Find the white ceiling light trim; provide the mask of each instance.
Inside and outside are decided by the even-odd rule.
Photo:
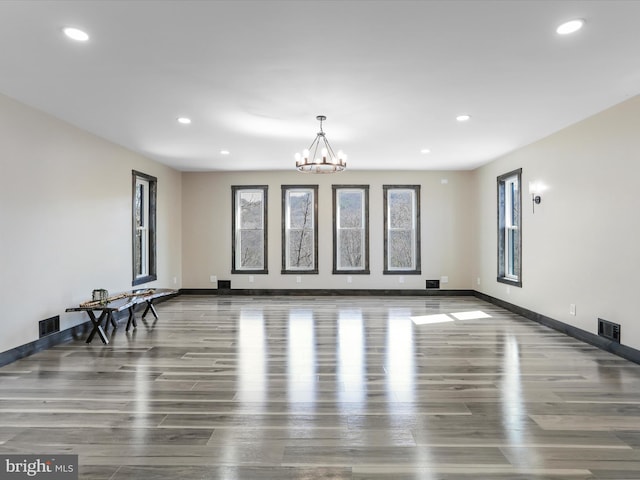
[[[61,31],[69,38],[75,41],[81,42],[85,42],[89,40],[89,35],[85,31],[78,28],[72,27],[66,27]]]
[[[563,23],[557,27],[556,32],[561,35],[566,35],[571,34],[576,32],[582,28],[584,24],[584,20],[580,19],[574,19]]]
[[[192,123],[191,119],[187,117],[178,117],[177,120],[177,122],[184,125],[188,125]]]
[[[465,122],[470,120],[471,118],[471,116],[467,114],[461,114],[456,117],[456,120],[459,122]]]

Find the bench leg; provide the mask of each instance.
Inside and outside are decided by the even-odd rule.
[[[137,328],[137,324],[135,318],[134,307],[132,306],[128,308],[129,315],[127,324],[126,329],[128,332],[132,324],[134,328]]]
[[[154,315],[155,319],[158,319],[157,311],[155,309],[153,305],[152,300],[146,300],[147,305],[145,310],[142,316],[143,319],[149,311],[150,309],[153,315]]]
[[[109,343],[105,332],[102,327],[102,322],[107,318],[111,316],[109,311],[102,311],[102,312],[97,320],[92,310],[87,310],[87,313],[93,325],[93,328],[88,337],[85,343],[90,343],[97,332],[104,345]]]

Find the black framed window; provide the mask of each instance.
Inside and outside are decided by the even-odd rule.
[[[384,233],[384,274],[421,274],[420,248],[420,185],[383,185]]]
[[[333,274],[369,274],[369,185],[333,185]]]
[[[133,277],[132,284],[133,286],[157,280],[156,261],[156,216],[157,194],[157,178],[134,170],[132,174],[132,223]]]
[[[268,186],[232,186],[232,273],[263,274],[268,274],[267,247],[267,202]]]
[[[318,202],[318,185],[282,185],[282,274],[311,274],[318,273],[318,220],[317,216]]]
[[[521,183],[522,169],[518,169],[497,177],[498,235],[498,250],[497,281],[520,287],[522,286],[521,271],[522,247],[522,214],[521,210],[522,198]]]

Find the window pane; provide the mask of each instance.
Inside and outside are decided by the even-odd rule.
[[[133,252],[134,260],[134,278],[142,275],[142,233],[141,229],[142,221],[143,186],[136,182],[134,202],[134,254]]]
[[[515,276],[514,263],[515,253],[515,235],[516,231],[512,229],[509,231],[508,254],[508,276]]]
[[[389,225],[391,229],[401,228],[402,229],[411,229],[413,226],[413,192],[408,190],[391,190],[389,193],[388,203],[389,213]]]
[[[339,201],[338,205],[339,215],[339,228],[361,228],[363,225],[363,192],[353,191],[339,192]]]
[[[389,233],[389,268],[394,269],[414,269],[413,258],[413,244],[412,239],[413,235],[412,231],[402,230],[391,230]]]
[[[512,252],[513,257],[511,263],[512,271],[512,275],[514,278],[518,278],[520,274],[520,238],[520,232],[518,229],[514,229],[512,235]]]
[[[289,250],[288,265],[291,268],[304,268],[306,269],[313,268],[313,257],[314,247],[312,230],[291,230],[289,233],[288,252]]]
[[[240,192],[239,196],[240,216],[239,228],[244,229],[262,229],[263,223],[263,215],[262,192]]]
[[[511,185],[511,200],[510,209],[511,225],[518,226],[520,214],[519,216],[519,203],[518,186],[517,179],[514,179]]]
[[[244,230],[240,232],[240,264],[241,268],[262,269],[264,264],[263,254],[264,250],[264,236],[262,230]]]
[[[289,228],[296,229],[310,228],[313,223],[313,205],[312,192],[304,191],[297,191],[295,192],[289,192]]]
[[[347,230],[339,230],[338,234],[339,256],[339,263],[338,268],[343,269],[359,269],[364,268],[363,257],[363,250],[364,240],[363,231],[360,229],[351,229]]]

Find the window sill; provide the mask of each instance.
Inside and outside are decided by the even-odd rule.
[[[147,275],[149,276],[141,277],[137,278],[132,281],[132,286],[136,286],[142,284],[150,282],[157,280],[157,276],[155,275]]]
[[[522,283],[520,280],[516,280],[510,279],[506,277],[497,277],[497,282],[505,284],[516,287],[522,288]]]
[[[421,275],[421,270],[384,270],[382,275]]]

